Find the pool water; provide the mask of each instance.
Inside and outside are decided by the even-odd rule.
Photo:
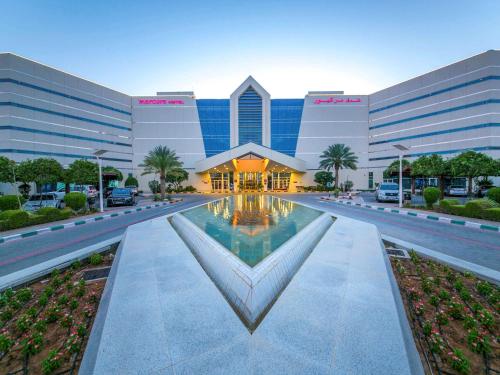
[[[251,267],[253,267],[314,220],[320,216],[322,212],[299,204],[268,195],[258,194],[243,194],[224,198],[217,201],[182,212],[184,216]]]

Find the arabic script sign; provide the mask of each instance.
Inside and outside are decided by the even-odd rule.
[[[327,99],[318,99],[314,100],[314,104],[327,104],[331,103],[335,104],[344,103],[360,103],[362,99],[358,98],[338,98],[330,97]]]
[[[177,100],[157,99],[140,99],[139,98],[138,103],[142,105],[180,105],[184,104],[184,100]]]

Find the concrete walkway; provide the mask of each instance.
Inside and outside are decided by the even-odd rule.
[[[122,242],[102,299],[79,374],[361,374],[419,374],[423,372],[379,234],[375,226],[346,218],[339,218],[321,240],[253,334],[248,331],[169,223],[163,217],[129,227]]]

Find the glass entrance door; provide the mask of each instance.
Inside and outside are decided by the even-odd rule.
[[[211,185],[213,193],[214,192],[227,192],[231,189],[232,181],[232,172],[226,172],[224,173],[210,173]]]
[[[287,172],[274,172],[270,174],[268,180],[271,182],[267,185],[274,191],[287,191],[289,187],[291,173]]]
[[[240,180],[239,186],[240,190],[258,190],[262,188],[262,173],[260,172],[240,172],[239,176]]]

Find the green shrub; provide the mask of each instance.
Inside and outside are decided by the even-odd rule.
[[[476,218],[482,218],[484,210],[492,208],[495,208],[499,205],[494,201],[486,198],[484,199],[478,199],[472,200],[467,202],[465,206],[465,216]]]
[[[490,208],[483,211],[483,218],[489,220],[496,221],[500,221],[500,208],[496,207],[498,208]]]
[[[103,256],[101,254],[95,253],[91,255],[90,259],[90,263],[93,265],[98,265],[102,263],[103,261]]]
[[[187,192],[195,192],[197,191],[196,188],[190,185],[189,185],[185,187],[184,191]]]
[[[47,220],[48,221],[54,221],[59,220],[60,215],[60,211],[58,208],[52,207],[42,207],[37,211],[37,215],[44,216]]]
[[[446,213],[451,213],[450,208],[450,206],[457,205],[461,204],[460,203],[459,200],[455,199],[443,199],[439,201],[439,206],[442,211]]]
[[[86,200],[87,198],[85,194],[84,193],[76,192],[72,192],[67,194],[66,194],[64,198],[65,204],[73,210],[78,211],[84,208],[86,204]]]
[[[489,189],[487,193],[487,197],[492,200],[500,204],[500,187],[495,187],[490,189]]]
[[[465,205],[453,205],[449,207],[449,212],[454,215],[463,216],[465,216]]]
[[[138,181],[135,177],[131,176],[129,176],[125,181],[124,186],[133,186],[137,187],[139,186]]]
[[[27,225],[29,221],[29,215],[26,211],[20,210],[9,210],[1,213],[0,222],[0,230],[7,230],[19,228]]]
[[[24,197],[20,196],[18,201],[18,196],[14,195],[3,195],[5,196],[0,196],[0,209],[1,211],[10,210],[14,210],[19,209],[19,202],[20,199],[21,205],[26,201]]]
[[[423,193],[427,208],[432,208],[434,204],[438,201],[439,198],[441,193],[439,188],[433,187],[428,187],[426,188],[425,188]]]

